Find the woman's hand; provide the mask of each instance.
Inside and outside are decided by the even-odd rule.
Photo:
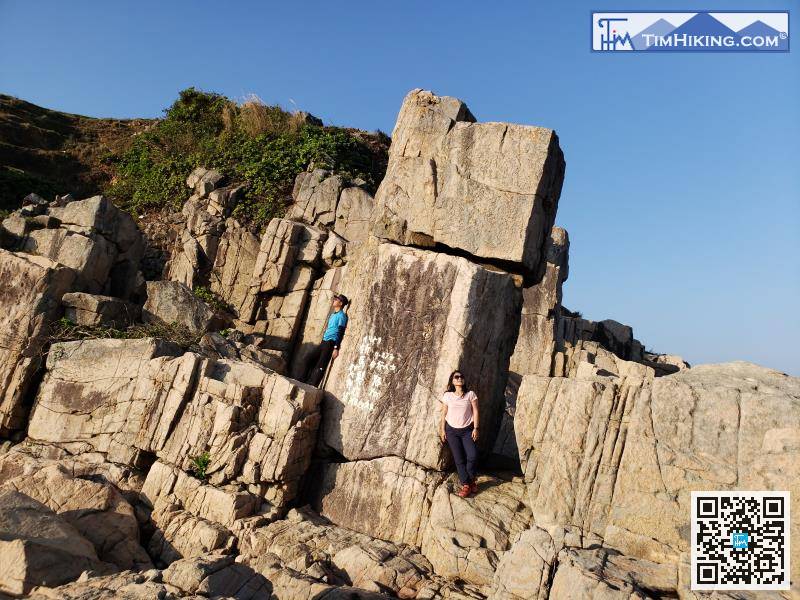
[[[479,431],[478,427],[474,427],[472,433],[472,440],[476,442],[478,441],[479,437]]]
[[[339,350],[338,348],[334,348],[332,352],[332,359],[336,359],[337,358],[339,354]]]
[[[444,443],[446,442],[446,434],[444,429],[442,427],[439,432],[439,436],[443,444]]]

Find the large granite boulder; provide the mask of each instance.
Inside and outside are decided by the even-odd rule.
[[[327,226],[333,226],[335,220],[340,194],[344,186],[342,178],[322,169],[316,169],[311,172],[300,173],[296,179],[293,193],[294,203],[287,215],[289,219],[303,222],[309,224],[319,224]]]
[[[427,524],[423,530],[421,551],[430,561],[436,573],[449,578],[461,580],[481,586],[490,585],[500,559],[515,543],[519,535],[529,527],[533,516],[525,504],[525,486],[521,480],[504,481],[491,477],[482,476],[478,479],[479,491],[474,498],[464,499],[452,492],[450,485],[444,484],[438,487],[434,495]]]
[[[19,253],[14,253],[0,249],[0,278],[4,283],[0,288],[0,328],[2,335],[0,346],[0,436],[5,436],[24,427],[27,414],[25,399],[30,390],[33,377],[42,359],[49,323],[59,315],[62,296],[72,288],[75,278],[75,272],[46,258]]]
[[[133,323],[138,317],[140,313],[140,307],[121,299],[108,296],[76,292],[63,295],[64,317],[77,324],[88,326],[102,326],[123,329]]]
[[[574,378],[523,377],[514,423],[530,506],[538,526],[575,528],[584,546],[601,543],[635,560],[650,561],[676,572],[688,560],[691,492],[705,490],[788,490],[796,497],[800,473],[797,468],[800,436],[800,380],[748,363],[702,365],[664,377],[655,377],[652,369],[613,356],[626,373],[599,375],[595,365],[583,361]],[[556,574],[551,593],[572,588]],[[672,590],[687,594],[688,578],[670,585]],[[635,591],[653,586],[627,583]]]
[[[440,97],[424,90],[413,90],[405,98],[393,133],[387,172],[377,192],[373,232],[378,236],[405,244],[428,245],[441,244],[462,250],[477,257],[514,262],[533,275],[538,271],[548,233],[553,225],[564,174],[565,163],[555,133],[550,129],[501,123],[477,123],[463,102],[454,98]]]
[[[16,595],[25,594],[38,585],[56,586],[77,579],[84,570],[108,571],[114,569],[99,560],[92,544],[87,540],[71,525],[45,505],[14,489],[2,489],[0,493],[0,579],[0,591]]]
[[[53,464],[30,475],[23,475],[5,482],[0,489],[15,490],[41,502],[60,515],[84,537],[93,544],[99,558],[106,562],[112,563],[122,569],[145,570],[152,567],[150,559],[139,543],[139,530],[133,508],[112,485],[74,477],[64,465]]]
[[[749,363],[736,362],[714,365],[702,365],[653,381],[651,391],[633,407],[604,537],[608,544],[629,555],[660,562],[690,551],[688,535],[691,491],[699,490],[787,490],[791,493],[792,513],[800,509],[800,379]],[[800,565],[800,549],[792,547],[791,565]],[[792,537],[800,536],[800,524],[795,518],[791,524]]]
[[[142,310],[142,318],[147,323],[176,324],[194,332],[205,332],[218,324],[216,319],[214,310],[205,302],[194,294],[185,284],[174,281],[149,281],[147,285],[147,299]]]
[[[528,500],[537,525],[577,526],[587,534],[603,535],[629,426],[630,414],[639,398],[648,392],[648,381],[642,378],[616,379],[592,376],[579,379],[534,376],[524,376],[518,395],[514,425],[521,464],[528,487]]]
[[[490,449],[502,411],[508,365],[519,322],[520,294],[511,275],[474,264],[463,258],[373,241],[361,247],[360,256],[349,263],[346,281],[340,290],[350,298],[349,323],[339,358],[333,362],[326,387],[322,441],[349,460],[369,459],[382,456],[398,456],[435,470],[445,467],[450,455],[437,435],[440,401],[451,370],[462,369],[480,400],[482,447]]]
[[[28,438],[39,442],[59,445],[74,454],[96,453],[115,463],[143,467],[152,462],[151,455],[165,443],[173,422],[181,413],[186,394],[190,395],[200,360],[193,353],[179,356],[180,350],[173,344],[158,339],[147,338],[134,340],[114,339],[96,339],[53,344],[47,358],[47,370],[35,400],[28,427]]]
[[[325,466],[318,485],[313,486],[314,508],[321,514],[338,525],[381,539],[420,546],[435,491],[446,478],[446,474],[425,469],[397,457],[390,456],[371,460],[364,460],[342,463],[331,463]]]
[[[144,250],[144,240],[131,216],[115,207],[112,202],[103,196],[97,196],[84,200],[70,202],[62,206],[45,205],[43,214],[32,218],[25,218],[15,214],[10,219],[9,227],[14,231],[14,248],[33,254],[45,257],[75,270],[77,275],[76,286],[78,291],[128,298],[137,291],[139,283],[136,276]]]

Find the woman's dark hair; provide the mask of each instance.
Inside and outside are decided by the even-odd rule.
[[[463,378],[462,381],[462,389],[464,393],[469,391],[463,371],[459,369],[452,371],[449,377],[446,392],[455,392],[455,387],[453,383],[453,377],[457,374],[461,374]]]

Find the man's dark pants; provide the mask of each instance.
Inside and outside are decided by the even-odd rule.
[[[451,449],[461,483],[464,484],[472,483],[475,479],[476,473],[477,447],[472,438],[473,424],[463,428],[454,428],[445,422],[445,432],[446,438]]]
[[[334,349],[335,341],[327,340],[322,342],[316,351],[316,359],[306,378],[306,382],[318,388],[323,378]]]

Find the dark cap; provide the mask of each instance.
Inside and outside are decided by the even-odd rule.
[[[343,294],[336,294],[335,293],[334,298],[339,299],[343,306],[347,306],[349,303],[349,299]]]

